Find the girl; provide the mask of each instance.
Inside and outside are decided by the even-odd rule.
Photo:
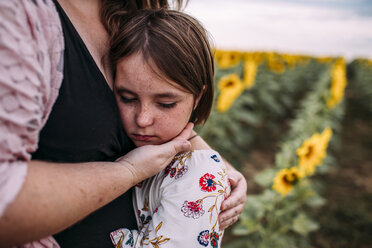
[[[213,103],[213,57],[205,31],[196,19],[180,12],[161,9],[155,10],[148,9],[136,12],[132,15],[120,14],[114,17],[123,20],[111,37],[111,62],[115,67],[115,93],[123,125],[127,134],[138,147],[146,145],[158,145],[166,142],[177,136],[190,121],[200,125],[207,120]],[[191,136],[190,139],[193,151],[179,154],[173,160],[165,170],[137,185],[135,189],[133,202],[137,217],[138,230],[120,229],[112,231],[111,238],[116,247],[189,247],[220,247],[223,232],[219,230],[218,217],[222,201],[231,193],[225,166],[220,156],[216,151],[203,149]]]

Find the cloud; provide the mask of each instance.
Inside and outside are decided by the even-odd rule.
[[[237,0],[233,1],[207,0],[199,1],[191,0],[186,11],[200,20],[210,32],[214,38],[216,47],[226,49],[255,50],[276,50],[286,52],[339,56],[340,55],[350,58],[358,56],[372,57],[372,30],[372,17],[359,15],[353,8],[336,8],[313,5],[294,3],[290,1],[272,1],[268,4],[261,1],[249,1]],[[344,0],[341,2],[351,2],[348,0]],[[333,2],[332,0],[326,2]]]

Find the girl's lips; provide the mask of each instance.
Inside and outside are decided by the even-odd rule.
[[[149,141],[155,136],[143,135],[133,134],[134,139],[140,141]]]

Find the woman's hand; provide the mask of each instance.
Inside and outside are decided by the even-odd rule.
[[[246,180],[242,174],[232,167],[228,165],[228,173],[232,191],[230,196],[222,203],[221,209],[222,211],[219,216],[219,225],[221,231],[233,224],[238,220],[240,215],[243,211],[246,200],[247,188],[247,184]]]
[[[178,153],[183,152],[190,150],[191,146],[190,142],[187,140],[189,137],[193,127],[193,123],[189,123],[181,133],[177,137],[170,141],[164,144],[160,145],[148,145],[141,147],[135,149],[124,156],[118,159],[117,161],[125,165],[132,174],[133,181],[133,185],[137,184],[150,177],[156,174],[166,167]]]

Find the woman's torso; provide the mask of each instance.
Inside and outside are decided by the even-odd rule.
[[[57,9],[60,15],[65,39],[64,77],[58,96],[48,120],[40,134],[39,147],[33,154],[33,159],[61,162],[113,161],[118,157],[126,153],[133,148],[133,144],[123,131],[113,93],[83,41],[60,6],[56,3]],[[133,210],[130,190],[128,192],[71,227],[55,236],[58,243],[63,247],[97,247],[101,248],[112,247],[108,234],[113,230],[124,225],[130,228],[137,228]]]

